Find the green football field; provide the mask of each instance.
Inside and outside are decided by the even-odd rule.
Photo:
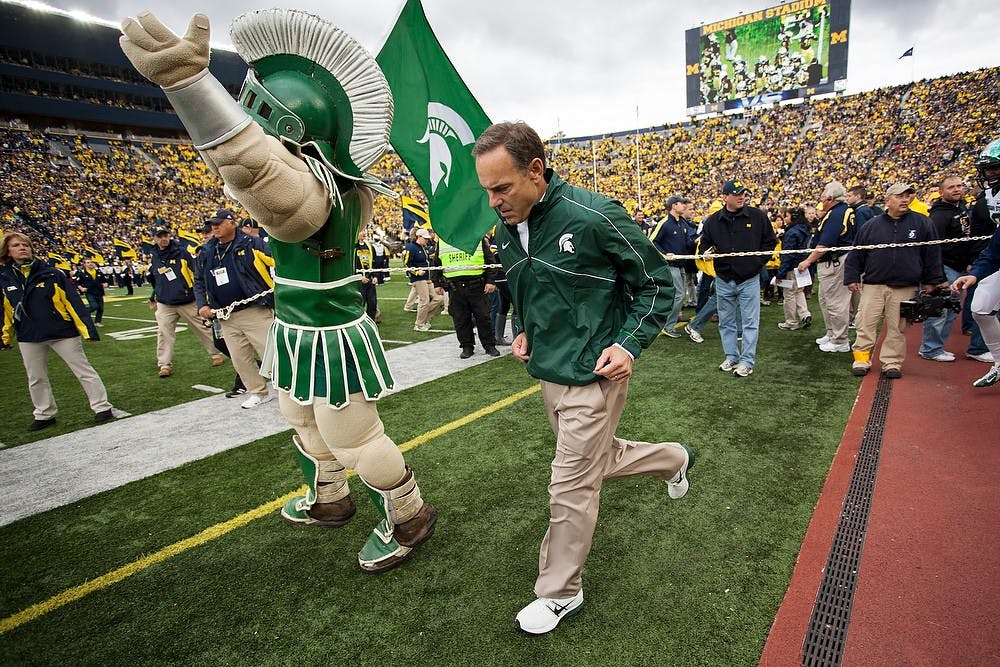
[[[548,635],[530,638],[514,629],[513,615],[532,599],[538,546],[547,524],[547,486],[553,442],[535,383],[510,355],[387,397],[378,404],[389,435],[404,448],[426,498],[440,509],[437,532],[408,563],[384,575],[363,574],[354,556],[377,519],[356,479],[352,483],[359,510],[353,522],[340,529],[304,528],[282,523],[275,507],[303,484],[287,431],[0,528],[0,664],[147,665],[167,664],[548,665],[755,665],[789,579],[803,535],[856,395],[860,381],[850,376],[850,355],[819,354],[812,340],[823,332],[777,330],[781,307],[764,307],[756,373],[742,380],[716,370],[723,357],[715,325],[708,325],[705,344],[661,337],[638,360],[620,433],[634,440],[681,440],[698,453],[688,496],[671,502],[663,483],[644,478],[615,481],[605,486],[595,541],[584,573],[585,609]],[[135,330],[156,326],[143,298],[109,302],[101,341],[84,347],[118,408],[137,415],[205,397],[191,385],[231,386],[232,366],[213,368],[189,331],[179,335],[173,378],[156,378],[155,337]],[[40,434],[27,432],[32,410],[17,349],[0,353],[4,415],[0,439],[7,448],[73,431],[83,440],[96,436],[82,391],[58,358],[50,362],[60,422]],[[381,289],[384,337],[404,345],[427,337],[412,331],[413,314],[400,312],[406,286],[399,277]],[[181,423],[162,424],[164,452]],[[445,328],[449,319],[438,315],[434,327]]]

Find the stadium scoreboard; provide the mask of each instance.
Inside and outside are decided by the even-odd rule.
[[[850,0],[797,0],[713,22],[686,31],[686,86],[687,114],[692,115],[737,109],[802,97],[843,90],[846,82],[850,8]]]

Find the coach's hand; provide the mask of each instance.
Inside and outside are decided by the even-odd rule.
[[[604,349],[597,362],[593,372],[619,384],[626,382],[632,374],[633,358],[620,346],[613,345]]]
[[[526,335],[524,332],[520,332],[513,340],[511,344],[512,354],[515,358],[523,362],[527,362],[530,357]]]
[[[144,11],[135,18],[126,18],[122,23],[123,36],[119,39],[122,50],[138,71],[152,82],[162,87],[171,87],[200,73],[208,66],[210,51],[209,43],[210,29],[208,17],[203,14],[195,14],[190,21],[186,34],[181,39],[160,22],[151,12]]]

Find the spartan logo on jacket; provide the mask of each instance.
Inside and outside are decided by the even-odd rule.
[[[458,138],[464,146],[474,143],[475,137],[467,122],[455,111],[446,105],[436,102],[429,102],[427,111],[428,119],[425,134],[417,143],[429,143],[431,195],[435,194],[442,179],[448,187],[452,164],[452,152],[447,142],[447,138]]]
[[[558,246],[559,252],[567,252],[575,255],[575,247],[572,241],[573,235],[572,233],[567,233],[562,235],[561,235],[558,241]]]

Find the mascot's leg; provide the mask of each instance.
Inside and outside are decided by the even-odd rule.
[[[437,516],[436,508],[423,500],[414,476],[393,441],[385,435],[375,404],[366,400],[362,394],[351,394],[349,405],[339,410],[323,405],[314,406],[318,427],[339,461],[355,470],[364,483],[381,517],[358,556],[360,568],[368,572],[380,572],[390,569],[409,557],[414,549],[433,535]]]
[[[283,414],[298,432],[293,438],[301,468],[309,487],[305,496],[298,496],[289,500],[281,510],[282,518],[294,524],[338,527],[347,523],[355,515],[356,507],[350,495],[346,468],[337,461],[321,437],[312,416],[312,406],[300,406],[290,399],[285,392],[279,392],[279,402]]]

